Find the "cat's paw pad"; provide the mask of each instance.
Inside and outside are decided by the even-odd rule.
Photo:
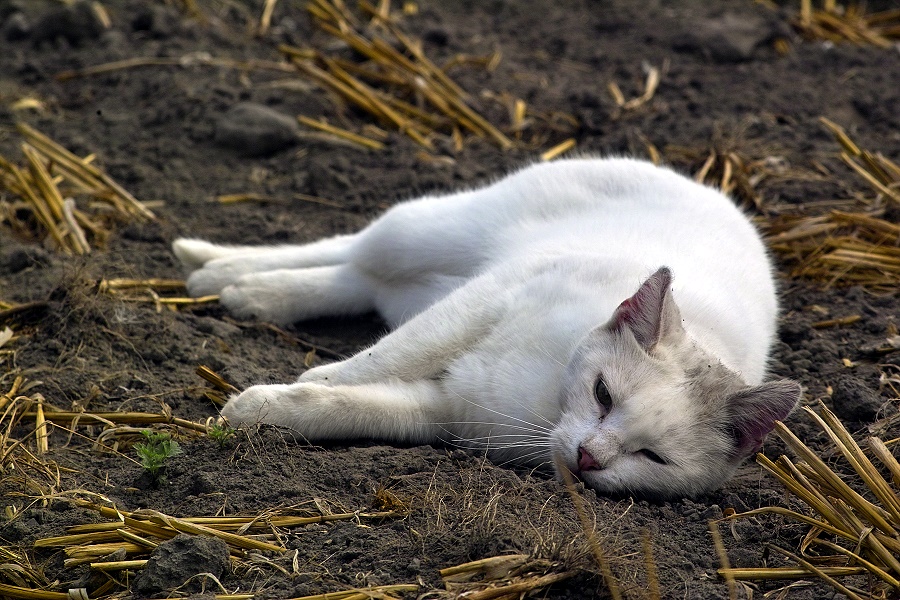
[[[279,413],[279,408],[282,403],[287,386],[283,385],[257,385],[249,388],[237,395],[231,397],[222,409],[221,414],[233,428],[243,425],[254,425],[260,423],[279,424],[280,420]]]

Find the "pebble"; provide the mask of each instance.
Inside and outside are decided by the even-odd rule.
[[[199,317],[196,322],[197,328],[200,332],[217,336],[224,339],[240,334],[241,330],[239,327],[212,317]]]
[[[167,38],[179,32],[180,22],[180,14],[170,6],[151,4],[140,8],[132,20],[131,25],[133,30],[147,32],[153,37],[158,39]]]
[[[296,120],[290,116],[263,105],[251,102],[242,102],[233,106],[221,116],[216,126],[215,139],[217,144],[237,151],[245,156],[268,156],[294,145],[298,139],[299,126]]]
[[[874,388],[874,386],[867,385],[865,381],[855,377],[841,377],[833,386],[833,392],[831,398],[831,402],[834,412],[843,420],[855,423],[869,423],[875,421],[878,413],[886,401]]]
[[[773,38],[775,33],[768,20],[757,15],[727,13],[719,17],[711,18],[697,22],[688,33],[676,41],[675,49],[699,52],[707,56],[715,62],[724,63],[742,62],[752,58],[756,49],[765,42]]]
[[[82,42],[99,38],[106,28],[91,3],[83,0],[51,9],[38,18],[31,29],[31,39],[33,43],[54,42],[59,38],[64,39],[73,45],[78,45]]]
[[[31,28],[27,18],[23,12],[16,12],[9,16],[3,24],[1,33],[3,39],[10,42],[23,40],[28,38],[31,32]]]
[[[229,548],[224,541],[211,537],[180,534],[175,537],[162,543],[154,549],[145,568],[135,579],[134,588],[139,596],[150,596],[183,586],[183,591],[199,591],[203,586],[202,578],[198,577],[184,585],[189,579],[203,573],[209,573],[218,578],[230,567]]]
[[[40,268],[48,266],[51,261],[49,254],[39,247],[30,246],[28,247],[16,248],[0,257],[0,273],[16,274],[30,267]]]

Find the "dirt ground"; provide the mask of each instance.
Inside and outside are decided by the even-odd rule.
[[[241,243],[300,242],[358,229],[387,206],[427,190],[451,190],[496,176],[572,136],[579,152],[647,156],[648,141],[680,169],[696,169],[677,148],[705,150],[724,143],[752,160],[774,157],[786,174],[758,182],[763,214],[852,196],[863,188],[836,157],[837,145],[818,120],[822,115],[846,127],[859,143],[895,159],[900,155],[900,51],[802,40],[788,24],[795,8],[776,9],[748,1],[420,0],[416,14],[397,15],[404,30],[422,38],[425,51],[438,65],[461,53],[478,56],[503,53],[495,70],[464,64],[449,71],[493,124],[509,124],[507,109],[484,91],[524,99],[534,120],[535,147],[502,151],[485,139],[467,138],[461,152],[445,141],[436,153],[450,159],[428,161],[410,138],[391,132],[383,151],[368,151],[316,137],[302,127],[252,141],[232,107],[247,101],[287,114],[323,117],[357,130],[371,119],[348,107],[339,115],[330,96],[299,76],[264,68],[236,68],[187,59],[182,65],[142,66],[58,81],[60,72],[136,57],[188,57],[280,61],[279,43],[340,51],[329,36],[314,31],[300,0],[277,2],[268,34],[254,36],[262,1],[196,0],[204,18],[189,15],[178,1],[102,0],[111,22],[107,28],[92,13],[60,3],[0,1],[0,155],[19,160],[17,122],[25,121],[81,156],[91,154],[114,179],[158,213],[157,221],[119,225],[103,248],[84,257],[66,257],[0,227],[0,300],[13,303],[47,301],[48,310],[17,327],[24,334],[0,360],[0,391],[6,392],[17,373],[34,382],[48,404],[63,410],[161,412],[198,422],[217,413],[195,368],[205,364],[239,388],[257,383],[290,381],[312,363],[353,352],[385,332],[378,317],[308,321],[279,332],[262,323],[234,321],[215,303],[158,312],[153,303],[124,302],[97,290],[101,278],[182,278],[169,244],[178,235]],[[91,449],[99,428],[80,427],[78,437],[54,430],[48,457],[63,469],[53,492],[80,490],[102,495],[122,510],[151,508],[173,516],[251,515],[286,506],[318,513],[372,512],[402,506],[401,516],[320,523],[284,529],[280,540],[292,553],[228,570],[219,579],[227,592],[287,598],[370,585],[420,583],[420,593],[444,589],[438,569],[512,552],[552,562],[551,572],[575,571],[574,576],[538,593],[541,597],[604,597],[608,594],[568,493],[560,483],[452,449],[363,443],[313,446],[273,428],[238,434],[221,445],[206,437],[180,437],[183,454],[170,460],[161,485],[148,479],[124,437],[119,452]],[[802,382],[809,402],[822,398],[855,430],[896,412],[890,388],[879,385],[883,374],[896,374],[896,354],[870,360],[860,350],[884,338],[897,319],[897,296],[791,278],[780,263],[784,316],[770,371]],[[779,484],[750,462],[721,490],[701,498],[660,504],[580,493],[627,598],[650,595],[643,541],[651,540],[663,598],[727,598],[707,523],[727,511],[792,504]],[[26,550],[57,590],[97,586],[105,580],[84,565],[65,568],[60,550],[31,548],[35,539],[64,534],[66,526],[98,520],[96,514],[63,500],[42,501],[4,464],[2,545]],[[759,517],[721,526],[732,566],[785,564],[766,544],[796,550],[807,528],[773,517]],[[648,65],[661,69],[661,81],[652,100],[632,111],[618,108],[606,85],[615,80],[627,99],[641,95]],[[788,598],[830,598],[831,589],[812,581],[786,590]],[[824,438],[799,414],[788,425],[815,448],[824,448]],[[272,200],[220,204],[217,195],[255,193]],[[862,318],[847,326],[814,328],[814,322],[854,315]],[[750,583],[738,593],[764,593],[787,583]],[[772,458],[786,451],[779,440],[769,439],[763,451]],[[40,100],[40,108],[13,107],[23,97]],[[166,595],[151,586],[136,594]]]

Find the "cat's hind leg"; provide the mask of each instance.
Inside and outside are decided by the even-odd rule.
[[[236,283],[239,278],[248,274],[284,269],[339,265],[349,261],[351,250],[357,239],[358,235],[343,235],[301,245],[267,246],[226,246],[193,239],[178,239],[173,244],[173,251],[191,275],[186,283],[191,296],[200,296],[220,293],[227,286]]]
[[[220,301],[235,315],[246,318],[253,317],[283,325],[311,318],[348,314],[358,314],[374,310],[374,283],[353,264],[338,265],[292,269],[280,269],[243,275],[222,289]]]

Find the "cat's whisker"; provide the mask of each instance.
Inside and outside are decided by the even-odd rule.
[[[540,450],[533,452],[522,455],[518,455],[510,459],[498,464],[498,466],[506,466],[512,464],[516,464],[527,463],[531,457],[535,457],[544,456],[548,454],[546,450]],[[544,461],[540,464],[545,464],[549,461]]]
[[[459,438],[467,441],[476,442],[486,441],[489,442],[493,441],[511,444],[540,444],[549,446],[549,442],[545,438],[541,438],[533,436],[514,436],[520,438],[508,442],[504,442],[503,439],[510,436],[497,435],[499,436],[490,436],[467,438]]]
[[[545,347],[538,347],[539,352],[540,351],[548,358],[559,366],[565,368],[567,365],[561,361],[555,356]]]
[[[449,439],[443,438],[439,438],[440,442],[446,445],[467,450],[482,450],[489,451],[526,448],[530,449],[535,448],[536,444],[531,443],[511,444],[496,445],[488,442],[473,442],[472,440],[456,438]],[[550,448],[547,444],[546,448]]]
[[[539,445],[548,447],[551,445],[548,438],[541,436],[518,434],[502,434],[473,437],[463,437],[445,428],[441,428],[448,434],[452,436],[454,440],[483,444],[491,444],[498,448],[502,446],[492,444],[495,440],[504,447],[515,445],[520,445],[529,447]],[[509,441],[504,441],[505,438],[517,438]]]
[[[555,423],[543,415],[536,411],[530,406],[521,401],[517,401],[516,403],[519,407],[524,409],[529,413],[551,426],[551,429],[555,427],[557,423]]]
[[[508,430],[511,429],[521,431],[530,432],[540,437],[547,437],[551,431],[540,428],[536,429],[518,425],[514,425],[502,423],[479,421],[456,421],[454,422],[433,423],[440,426],[447,425],[483,425],[496,427]]]
[[[482,436],[477,436],[466,438],[475,440],[482,439],[513,438],[540,440],[546,440],[548,438],[542,434],[512,433],[497,433],[495,434],[490,434]],[[467,422],[464,424],[468,424],[471,422]]]
[[[454,439],[458,442],[465,442],[479,445],[481,447],[487,447],[499,449],[516,448],[520,448],[551,447],[550,442],[532,441],[502,442],[494,443],[489,439],[486,441],[481,441],[477,439],[463,438],[457,438]]]
[[[512,416],[499,411],[479,404],[457,393],[455,395],[464,401],[476,407],[498,415],[506,419],[523,423],[532,427],[536,430],[541,430],[545,431],[549,434],[552,430],[548,428],[535,424],[529,421]]]

